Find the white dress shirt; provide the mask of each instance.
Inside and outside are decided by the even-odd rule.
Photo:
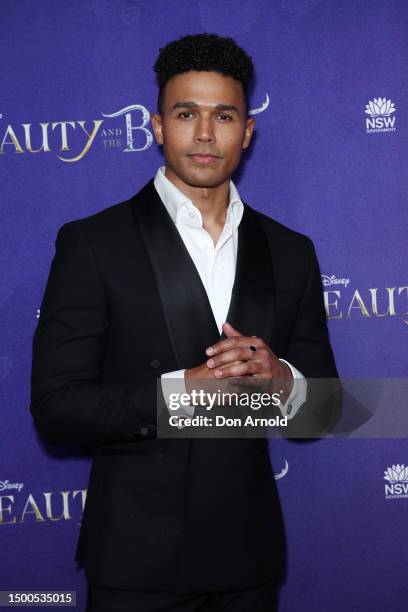
[[[160,167],[157,172],[154,181],[154,185],[164,205],[176,227],[196,267],[208,297],[220,335],[228,313],[234,281],[238,247],[238,229],[244,210],[244,206],[234,183],[230,180],[229,199],[226,221],[219,239],[215,246],[209,233],[204,229],[202,216],[200,211],[187,196],[180,191],[165,175],[165,167]],[[282,415],[292,419],[299,407],[306,401],[307,383],[303,375],[286,360],[279,359],[287,364],[291,371],[294,379],[293,389],[285,404],[280,406]],[[185,369],[162,374],[161,378],[164,397],[166,398],[166,379],[176,379],[184,380]],[[184,414],[192,415],[194,411],[194,406],[187,406]]]

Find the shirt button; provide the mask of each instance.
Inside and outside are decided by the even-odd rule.
[[[195,219],[195,214],[192,212],[189,213],[189,218],[191,219]]]

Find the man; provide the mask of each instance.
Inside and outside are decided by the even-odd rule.
[[[281,381],[284,411],[297,410],[303,401],[292,377],[335,377],[337,373],[328,338],[319,270],[311,241],[243,204],[230,178],[239,163],[241,154],[250,144],[255,121],[248,116],[247,92],[253,69],[250,57],[230,39],[206,34],[185,37],[162,48],[155,66],[159,84],[158,113],[151,117],[157,143],[162,144],[166,165],[133,199],[61,227],[34,342],[31,408],[37,428],[53,442],[84,442],[94,447],[94,458],[76,558],[84,565],[90,586],[89,611],[227,610],[273,610],[277,585],[284,575],[284,543],[281,513],[266,441],[249,437],[231,439],[171,438],[157,436],[157,378],[164,387],[170,378],[181,377],[189,390],[204,382],[242,377],[250,384],[255,378]]]

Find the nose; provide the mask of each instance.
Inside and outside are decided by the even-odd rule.
[[[215,143],[215,137],[212,123],[211,118],[200,117],[196,124],[196,129],[194,138],[195,142],[200,143]]]

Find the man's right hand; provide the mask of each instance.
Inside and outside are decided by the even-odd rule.
[[[227,392],[232,392],[231,385],[234,379],[230,378],[226,378],[220,381],[215,375],[215,370],[208,367],[207,362],[206,362],[190,369],[186,369],[184,375],[186,392],[191,395],[193,390],[198,393],[202,390],[206,393],[213,394],[218,391]],[[232,363],[241,363],[239,360]],[[235,393],[238,389],[234,389]],[[243,389],[238,390],[243,392]]]

